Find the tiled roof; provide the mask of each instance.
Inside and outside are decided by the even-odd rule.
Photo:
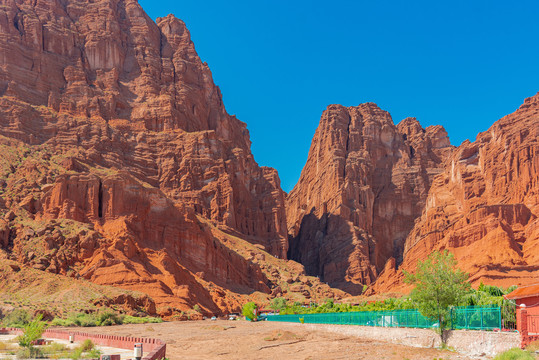
[[[507,299],[518,299],[539,296],[539,284],[535,285],[525,286],[522,286],[516,289],[510,293],[503,296]]]

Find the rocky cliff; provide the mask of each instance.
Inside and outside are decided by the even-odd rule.
[[[0,241],[4,256],[38,269],[148,293],[155,299],[158,306],[171,306],[183,311],[197,304],[209,312],[229,311],[245,300],[240,296],[258,292],[269,295],[273,289],[280,289],[280,279],[302,274],[301,267],[288,267],[285,259],[288,248],[284,193],[275,170],[257,165],[251,153],[249,135],[245,124],[226,112],[219,89],[213,82],[210,70],[199,58],[184,23],[172,15],[152,21],[135,0],[0,0],[0,145],[2,152],[0,181],[1,189],[0,210],[5,220],[0,223]],[[272,268],[252,259],[258,256],[274,256],[283,260]],[[285,268],[296,269],[291,276]]]
[[[442,171],[442,163],[452,150],[447,134],[441,126],[434,126],[423,129],[415,118],[408,118],[395,126],[389,114],[371,102],[354,107],[331,105],[324,111],[310,147],[308,159],[298,183],[287,197],[287,218],[290,237],[289,257],[305,265],[307,273],[318,276],[324,281],[353,293],[360,293],[364,285],[373,283],[389,258],[395,258],[401,263],[405,240],[424,207],[429,189],[435,175]]]
[[[447,249],[455,255],[460,267],[471,275],[470,281],[505,286],[534,283],[539,275],[538,249],[539,240],[539,94],[527,99],[517,111],[499,120],[488,130],[479,134],[474,142],[464,141],[445,162],[444,171],[435,178],[429,192],[425,208],[407,238],[404,249],[404,262],[397,272],[394,262],[388,266],[372,290],[380,292],[398,289],[406,289],[402,284],[402,269],[413,271],[418,260],[422,260],[433,251]]]

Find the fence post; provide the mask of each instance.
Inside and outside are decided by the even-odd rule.
[[[517,320],[517,329],[520,334],[521,338],[521,347],[523,348],[527,345],[528,337],[528,333],[527,314],[527,310],[525,304],[521,304],[519,309],[518,307],[517,310]]]
[[[481,319],[481,330],[483,330],[483,308],[480,309]]]

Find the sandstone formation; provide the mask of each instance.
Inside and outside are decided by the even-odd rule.
[[[330,105],[323,114],[312,142],[307,162],[303,170],[299,181],[287,198],[287,217],[290,240],[289,257],[305,265],[307,273],[318,276],[324,281],[353,293],[360,293],[364,284],[370,284],[375,280],[389,258],[396,258],[400,263],[405,240],[416,219],[423,209],[432,180],[441,170],[441,165],[452,149],[446,131],[440,126],[433,126],[423,129],[415,118],[404,119],[398,126],[394,125],[390,115],[371,102],[354,107]]]
[[[444,171],[435,178],[429,192],[424,211],[406,240],[402,268],[413,271],[418,260],[422,260],[433,251],[447,249],[455,255],[460,267],[471,275],[470,280],[473,284],[481,282],[502,286],[536,283],[539,274],[539,94],[527,99],[517,111],[499,120],[488,130],[479,134],[474,142],[464,141],[445,162]],[[372,290],[379,292],[406,288],[402,286],[402,271],[397,271],[394,263],[388,265]]]
[[[370,293],[403,289],[401,268],[413,270],[416,262],[434,250],[448,249],[454,252],[462,267],[473,275],[471,280],[503,285],[531,282],[538,274],[539,221],[538,181],[539,94],[527,100],[515,113],[498,121],[472,143],[466,142],[455,150],[442,126],[422,127],[416,119],[408,117],[395,126],[389,114],[370,102],[353,108],[331,104],[323,114],[298,184],[287,196],[281,189],[277,172],[254,162],[247,125],[227,113],[219,89],[213,82],[209,67],[199,59],[185,24],[172,15],[152,21],[135,0],[0,0],[0,261],[9,262],[2,279],[12,279],[20,272],[34,272],[145,293],[152,296],[140,304],[121,294],[98,301],[102,305],[142,306],[170,318],[199,305],[203,314],[235,311],[248,299],[263,303],[279,295],[293,301],[320,301],[328,297],[340,298],[348,294],[327,284],[357,295],[368,284]]]
[[[8,257],[39,270],[88,279],[96,283],[143,291],[151,295],[159,306],[186,310],[198,303],[205,312],[219,313],[236,309],[246,297],[257,292],[271,298],[272,289],[279,287],[280,275],[272,276],[271,271],[286,273],[287,235],[285,198],[275,169],[258,166],[251,153],[249,135],[245,124],[226,112],[219,88],[214,85],[209,67],[199,59],[184,23],[171,15],[153,22],[135,0],[72,0],[68,1],[28,0],[0,0],[0,145],[2,152],[0,171],[0,244]],[[263,266],[250,255],[240,256],[240,248],[258,245],[252,253],[257,256],[275,256],[283,260],[273,267]],[[239,238],[243,242],[234,248],[226,246],[229,238]]]

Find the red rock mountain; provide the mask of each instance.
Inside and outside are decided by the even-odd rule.
[[[410,118],[403,120],[398,126],[394,125],[390,115],[371,102],[354,107],[330,105],[323,114],[312,142],[307,162],[303,170],[299,181],[287,198],[287,216],[290,239],[289,257],[305,265],[307,273],[318,276],[324,281],[353,293],[360,293],[364,284],[370,284],[375,280],[389,258],[396,257],[400,263],[405,240],[413,226],[415,219],[421,215],[433,177],[442,171],[442,162],[452,151],[447,134],[441,126],[434,126],[423,129],[417,120]]]
[[[346,296],[321,281],[355,294],[371,283],[370,292],[403,289],[401,268],[413,270],[415,263],[437,249],[450,249],[474,280],[506,285],[532,281],[539,273],[538,175],[539,95],[528,99],[519,110],[495,123],[490,130],[454,149],[441,125],[422,128],[417,120],[409,117],[395,126],[389,114],[370,102],[353,108],[331,104],[323,114],[299,182],[288,196],[281,190],[277,172],[254,162],[246,125],[226,112],[219,89],[213,82],[209,67],[199,59],[184,23],[171,15],[153,22],[135,0],[0,0],[0,261],[14,271],[28,271],[87,279],[97,284],[144,292],[152,297],[142,301],[165,316],[189,310],[197,303],[205,313],[219,313],[235,310],[248,299],[264,302],[281,295],[292,301]],[[0,275],[1,279],[22,278]]]
[[[159,306],[186,310],[197,304],[210,313],[237,309],[244,296],[256,292],[264,294],[287,292],[278,281],[303,273],[301,266],[260,261],[267,255],[285,259],[288,248],[284,194],[276,170],[257,165],[250,150],[249,134],[244,123],[226,113],[219,88],[214,85],[209,68],[198,56],[184,23],[171,15],[153,22],[135,0],[0,0],[0,144],[2,152],[0,182],[1,187],[0,210],[5,220],[0,223],[0,238],[4,256],[41,270],[76,277],[81,276],[96,283],[143,291],[152,296]],[[306,297],[316,295],[303,289]],[[327,286],[316,293],[327,293]]]
[[[407,238],[404,249],[404,262],[398,272],[393,264],[389,264],[372,289],[379,292],[398,289],[407,290],[402,285],[402,269],[413,270],[418,260],[422,260],[433,251],[447,249],[454,254],[461,268],[470,273],[472,283],[483,282],[500,286],[536,283],[539,276],[539,94],[527,99],[517,111],[499,120],[488,130],[479,134],[473,143],[466,141],[457,148],[445,162],[443,172],[435,178],[429,192],[425,208]]]

